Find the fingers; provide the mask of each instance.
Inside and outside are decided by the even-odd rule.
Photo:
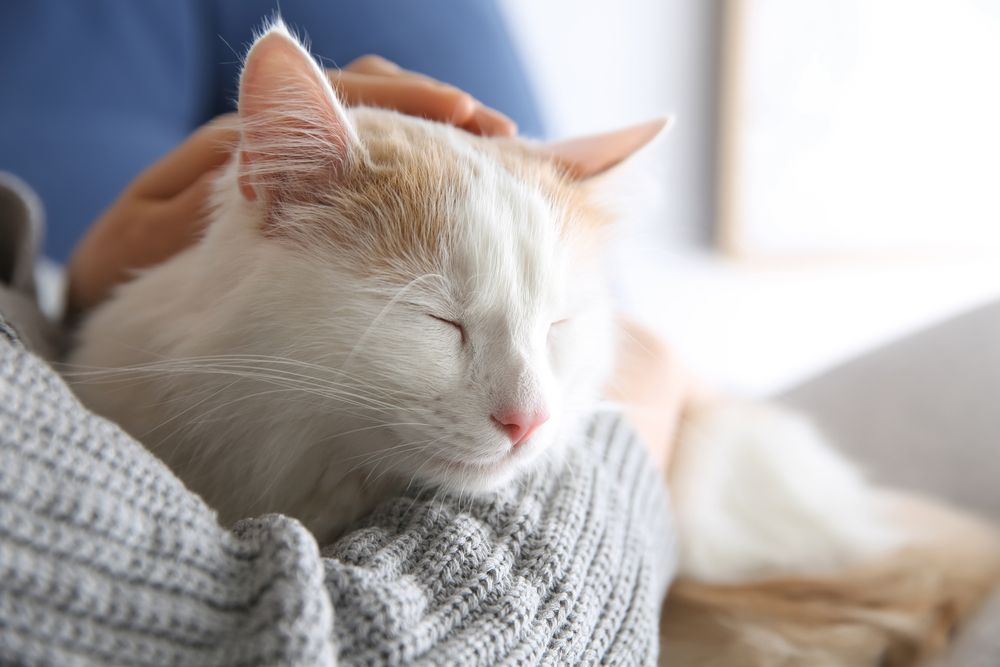
[[[113,222],[123,227],[119,247],[120,263],[127,272],[157,264],[183,251],[194,243],[205,226],[213,184],[218,175],[218,169],[204,174],[177,195],[167,200],[149,200],[138,202],[137,206],[143,206],[143,213],[137,225],[135,218],[127,219],[123,215]]]
[[[380,56],[370,55],[355,60],[343,70],[328,70],[328,76],[344,102],[349,105],[367,105],[393,109],[408,114],[452,124],[472,133],[488,136],[514,136],[517,125],[503,114],[480,103],[467,93],[423,75],[406,70]]]
[[[415,115],[446,122],[460,123],[469,119],[475,110],[475,102],[472,97],[462,91],[417,77],[407,76],[394,77],[346,72],[330,73],[330,78],[341,98],[348,105],[366,105],[393,109],[411,115]]]
[[[380,56],[366,56],[355,61],[343,71],[332,70],[327,73],[346,105],[362,104],[394,109],[404,113],[452,124],[472,133],[488,136],[513,136],[517,126],[505,115],[484,105],[463,91],[425,76],[405,70]],[[226,163],[239,139],[239,130],[232,116],[224,116],[198,130],[176,149],[144,172],[129,186],[130,192],[136,196],[151,199],[165,199],[177,195],[205,173]]]
[[[408,75],[419,76],[415,73],[404,70],[393,62],[375,54],[370,54],[361,57],[355,60],[344,68],[344,71],[380,76],[396,76],[404,73]]]
[[[72,316],[93,308],[106,299],[117,284],[126,282],[135,270],[155,265],[179,253],[194,243],[207,222],[208,204],[213,183],[218,174],[218,169],[202,174],[181,191],[172,197],[160,199],[123,196],[91,228],[75,250],[69,264],[68,315]]]
[[[469,120],[458,126],[472,133],[484,136],[514,136],[517,132],[517,125],[510,118],[499,112],[476,101],[476,108]]]
[[[128,187],[127,194],[144,199],[168,199],[179,194],[208,172],[224,164],[229,158],[240,137],[240,132],[233,116],[223,116],[199,129],[173,151],[140,174]]]

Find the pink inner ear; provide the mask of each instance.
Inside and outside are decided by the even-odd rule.
[[[597,135],[576,138],[545,144],[540,147],[540,152],[562,165],[573,179],[582,180],[603,173],[622,162],[648,144],[669,125],[670,119],[665,117],[646,122],[641,124]]]
[[[301,183],[322,170],[346,168],[350,161],[352,148],[357,142],[356,136],[325,75],[308,53],[296,42],[282,25],[278,24],[256,42],[248,54],[240,82],[239,111],[243,132],[239,161],[239,183],[242,194],[251,202],[261,195]]]

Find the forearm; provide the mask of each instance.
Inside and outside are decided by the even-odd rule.
[[[620,404],[624,414],[637,431],[661,471],[665,472],[669,463],[680,420],[688,404],[696,396],[695,385],[689,373],[680,363],[675,352],[661,339],[649,330],[631,320],[619,319],[620,331],[616,370],[608,389],[608,397]]]

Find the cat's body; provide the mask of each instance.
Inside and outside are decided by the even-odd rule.
[[[615,335],[601,264],[605,217],[594,201],[590,177],[623,159],[663,126],[628,131],[619,154],[573,169],[586,142],[555,150],[513,141],[479,139],[452,128],[375,109],[343,110],[316,65],[280,26],[259,40],[249,56],[239,95],[243,138],[234,161],[218,179],[212,221],[199,244],[125,286],[85,323],[72,359],[74,386],[88,405],[118,422],[161,457],[227,521],[271,511],[297,516],[324,542],[382,497],[414,482],[470,493],[484,492],[558,464],[601,393],[613,366]],[[815,436],[779,414],[733,410],[713,413],[681,443],[673,473],[682,543],[682,573],[709,582],[733,582],[780,574],[827,572],[887,552],[900,540],[876,508],[874,495],[858,474]]]
[[[297,516],[325,540],[389,489],[412,481],[437,483],[471,491],[493,487],[560,456],[560,447],[576,424],[562,417],[593,406],[612,363],[612,321],[596,258],[582,240],[577,254],[566,226],[590,223],[571,219],[573,203],[557,201],[561,181],[553,168],[550,186],[542,185],[544,164],[536,159],[511,167],[538,171],[527,180],[475,146],[486,142],[449,127],[374,109],[355,109],[349,115],[368,151],[386,156],[369,186],[382,195],[341,194],[322,211],[306,208],[302,224],[329,228],[311,240],[262,237],[259,209],[240,195],[235,164],[219,179],[215,220],[200,244],[127,285],[85,325],[73,362],[81,367],[136,369],[126,378],[81,375],[76,388],[95,410],[113,417],[160,456],[229,521],[271,510]],[[551,416],[524,445],[511,452],[506,436],[489,418],[507,402],[541,403]],[[335,208],[377,207],[379,229],[366,229]],[[462,332],[437,318],[461,321]],[[444,200],[451,209],[430,210]]]

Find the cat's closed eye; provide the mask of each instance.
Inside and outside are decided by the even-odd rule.
[[[429,317],[453,328],[457,330],[460,335],[461,343],[464,345],[466,341],[466,333],[462,324],[458,322],[442,317],[431,314],[428,314]]]

